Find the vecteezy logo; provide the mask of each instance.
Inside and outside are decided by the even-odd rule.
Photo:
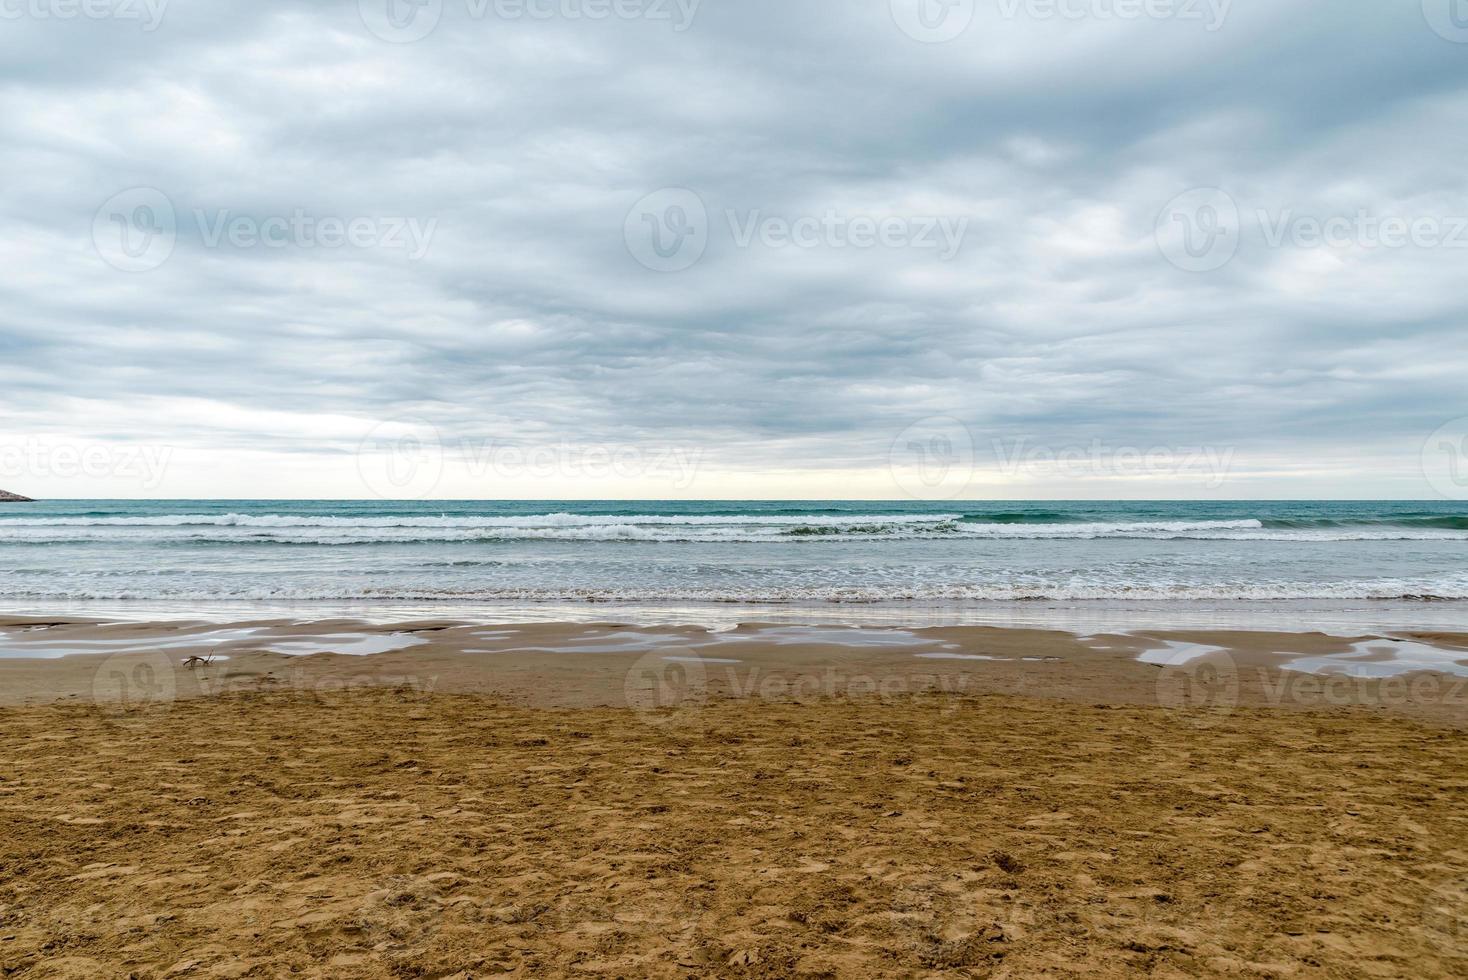
[[[641,656],[630,668],[624,679],[624,692],[628,706],[635,710],[643,720],[656,725],[677,724],[687,720],[687,714],[703,706],[707,699],[707,672],[704,660],[690,647],[664,647]]]
[[[973,477],[975,462],[974,442],[968,427],[957,418],[937,416],[921,420],[905,428],[895,440],[889,453],[889,468],[894,480],[903,491],[915,499],[951,499],[964,491]]]
[[[890,0],[891,13],[895,23],[906,34],[916,40],[925,43],[940,43],[952,40],[963,34],[970,27],[975,15],[976,0]]]
[[[98,255],[112,267],[124,272],[141,272],[155,269],[164,264],[173,252],[177,238],[176,212],[171,201],[163,192],[151,187],[136,187],[121,192],[108,199],[95,213],[93,227],[93,242]]]
[[[443,8],[443,0],[359,0],[359,13],[364,24],[370,32],[382,40],[392,43],[409,43],[423,39],[435,29],[441,19]]]
[[[1422,0],[1423,14],[1428,24],[1435,33],[1447,40],[1457,43],[1468,43],[1468,0]]]
[[[1184,649],[1173,654],[1164,662],[1156,683],[1159,704],[1169,708],[1190,710],[1189,722],[1196,727],[1209,727],[1218,723],[1238,705],[1240,685],[1237,668],[1232,656],[1221,650],[1200,651]]]
[[[411,416],[378,423],[359,444],[357,455],[358,472],[365,486],[381,499],[392,500],[426,499],[436,489],[443,475],[444,452],[437,428],[425,420]]]
[[[145,654],[121,653],[109,657],[99,665],[92,681],[92,702],[108,719],[115,722],[145,723],[139,716],[140,709],[170,706],[178,696],[174,664],[164,653],[154,652]]]
[[[693,191],[681,188],[667,188],[644,196],[629,211],[624,223],[624,237],[629,253],[641,264],[652,271],[673,272],[685,270],[699,261],[707,248],[709,233],[709,222],[706,208],[701,198]]]
[[[1192,272],[1206,272],[1221,268],[1233,258],[1239,248],[1241,223],[1237,204],[1230,195],[1218,188],[1195,188],[1173,198],[1157,216],[1154,233],[1160,251],[1169,262],[1181,269]]]
[[[1468,498],[1468,417],[1462,417],[1451,421],[1438,428],[1424,443],[1421,453],[1422,470],[1428,482],[1436,492],[1447,499],[1458,500]]]

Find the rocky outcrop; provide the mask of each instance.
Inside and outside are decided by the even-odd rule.
[[[0,503],[13,502],[33,502],[31,498],[26,497],[0,490]]]

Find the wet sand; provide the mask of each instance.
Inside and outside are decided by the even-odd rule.
[[[1416,670],[1393,678],[1323,676],[1281,669],[1306,657],[1391,658],[1393,640],[1301,634],[1176,633],[1082,638],[1056,632],[962,628],[867,635],[751,625],[731,634],[621,627],[237,623],[220,643],[219,626],[56,625],[19,632],[4,623],[0,683],[0,970],[31,977],[301,977],[658,976],[1462,976],[1468,973],[1468,757],[1461,676]],[[1468,658],[1461,635],[1412,639]],[[16,646],[44,640],[47,659],[13,659]],[[305,654],[313,643],[380,654]],[[90,641],[98,652],[62,658],[56,651]],[[184,667],[183,658],[209,652],[230,658]],[[1158,665],[1136,659],[1149,649],[1179,660]]]
[[[674,707],[701,699],[894,695],[935,689],[959,693],[1006,693],[1078,701],[1223,709],[1239,706],[1318,708],[1357,706],[1449,725],[1468,720],[1468,634],[1408,633],[1388,638],[1252,631],[1149,631],[1081,637],[1061,631],[972,627],[913,629],[745,624],[734,630],[594,624],[473,625],[446,621],[424,621],[384,626],[355,621],[128,624],[0,619],[0,706],[64,701],[127,707],[229,693],[405,686],[424,692],[483,694],[528,707]],[[1403,663],[1388,676],[1344,676],[1338,672],[1371,673],[1398,657]],[[1425,651],[1432,653],[1432,669],[1417,669]]]

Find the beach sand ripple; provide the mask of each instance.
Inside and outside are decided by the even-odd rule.
[[[1468,775],[1468,745],[1458,730],[1360,711],[1237,710],[1204,729],[1165,707],[1099,705],[1003,695],[714,701],[663,726],[632,710],[529,708],[469,694],[425,694],[406,689],[230,695],[141,709],[126,724],[95,706],[46,705],[0,712],[0,970],[30,977],[459,977],[597,974],[616,976],[1468,976]]]

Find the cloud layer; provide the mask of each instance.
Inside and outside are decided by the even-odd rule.
[[[448,461],[430,491],[447,496],[898,496],[955,489],[911,477],[930,448],[968,476],[955,491],[976,496],[1434,496],[1458,485],[1422,469],[1431,434],[1467,414],[1468,36],[1433,1],[1357,5],[1196,0],[865,0],[861,3],[702,0],[368,0],[320,4],[67,0],[0,0],[0,211],[0,443],[0,487],[55,496],[360,496],[378,493],[379,454],[427,451]],[[481,465],[516,448],[553,457],[698,458],[697,479],[680,484],[650,464],[601,473]],[[54,461],[58,446],[167,449],[167,471],[150,487],[113,465],[83,472]],[[1206,449],[1231,462],[1222,484],[1186,470],[1116,463],[1121,450],[1177,454]]]

